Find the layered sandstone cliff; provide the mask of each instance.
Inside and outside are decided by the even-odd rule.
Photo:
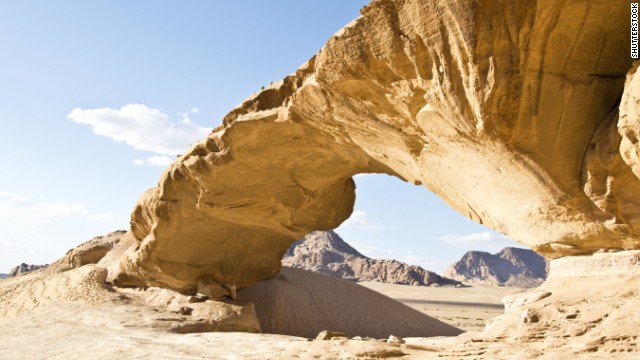
[[[632,65],[627,53],[629,40],[627,2],[602,0],[576,2],[521,0],[392,1],[376,0],[362,10],[363,15],[334,35],[321,50],[293,74],[249,98],[225,117],[222,125],[176,160],[163,174],[158,186],[143,193],[131,217],[133,241],[114,277],[118,285],[158,285],[190,292],[200,277],[211,276],[216,282],[242,287],[277,274],[282,256],[291,243],[311,231],[335,228],[351,214],[356,193],[351,177],[358,173],[387,173],[430,189],[463,214],[529,246],[549,258],[592,253],[600,249],[630,249],[639,248],[640,182],[636,174],[637,116],[623,112],[618,135],[618,108],[626,74]]]

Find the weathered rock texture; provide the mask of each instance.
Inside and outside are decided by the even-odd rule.
[[[221,284],[235,284],[240,288],[277,274],[282,256],[292,242],[313,230],[334,229],[351,214],[355,196],[352,175],[359,173],[386,173],[428,188],[466,216],[506,234],[550,258],[614,248],[632,249],[640,247],[640,181],[634,173],[637,117],[627,113],[622,158],[618,130],[618,107],[630,64],[629,53],[628,2],[619,0],[567,1],[503,0],[405,1],[376,0],[362,10],[363,15],[335,34],[317,54],[290,76],[252,96],[225,117],[222,125],[187,151],[164,172],[157,187],[144,192],[132,214],[131,231],[136,240],[121,263],[115,282],[121,285],[158,285],[193,292],[199,278],[208,274]]]
[[[495,254],[478,251],[469,251],[458,261],[448,267],[443,276],[465,282],[478,283],[525,288],[536,287],[543,283],[548,273],[548,261],[543,257],[530,250],[508,247]]]
[[[363,255],[344,241],[340,236],[333,231],[315,231],[292,244],[283,257],[282,264],[286,266],[308,270],[319,273],[338,277],[353,281],[372,281],[408,285],[439,286],[450,286],[461,285],[458,281],[440,276],[433,272],[425,270],[418,266],[405,264],[396,260],[384,260],[372,259]]]
[[[609,253],[598,253],[588,256],[574,256],[551,260],[549,278],[541,287],[505,297],[505,314],[491,320],[481,335],[477,337],[475,347],[498,347],[514,349],[524,344],[529,351],[536,349],[532,357],[567,358],[571,352],[576,356],[590,355],[596,358],[637,358],[640,353],[640,349],[637,345],[640,338],[637,328],[640,321],[640,314],[637,310],[640,305],[639,287],[640,283],[640,250]],[[512,353],[512,358],[522,358],[516,353]]]
[[[48,271],[55,272],[60,271],[64,271],[90,264],[97,264],[116,246],[128,232],[121,230],[116,230],[105,235],[97,236],[68,251],[63,257],[52,264]]]

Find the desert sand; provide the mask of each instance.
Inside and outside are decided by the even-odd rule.
[[[487,285],[476,285],[458,288],[454,287],[434,287],[399,285],[374,282],[361,282],[360,285],[383,294],[415,309],[468,332],[477,332],[483,329],[488,319],[504,314],[504,306],[502,302],[502,297],[519,289]]]
[[[149,358],[182,359],[363,359],[378,358],[427,359],[449,358],[454,359],[567,359],[637,359],[639,334],[633,324],[638,324],[638,265],[630,271],[624,256],[636,259],[638,254],[602,255],[598,263],[589,262],[579,268],[597,269],[602,279],[575,275],[574,260],[557,267],[558,276],[549,280],[538,289],[521,290],[506,297],[506,312],[488,321],[484,331],[470,331],[457,336],[405,337],[406,344],[386,344],[383,339],[357,340],[342,338],[335,340],[312,340],[307,337],[227,331],[223,332],[177,333],[181,329],[202,330],[197,325],[216,323],[216,318],[202,320],[170,309],[174,299],[186,296],[164,289],[125,289],[113,287],[104,282],[106,270],[96,265],[86,265],[75,269],[50,271],[40,270],[14,278],[0,280],[0,359],[145,359]],[[376,329],[384,329],[385,322],[390,324],[388,333],[392,334],[394,312],[410,330],[427,320],[427,330],[440,322],[416,311],[412,317],[401,316],[412,313],[397,309],[403,306],[364,287],[375,288],[421,311],[432,305],[442,318],[449,317],[471,329],[477,328],[487,303],[496,306],[496,299],[509,290],[489,287],[454,288],[427,288],[379,284],[360,285],[316,274],[305,279],[324,279],[331,284],[304,283],[305,275],[285,272],[283,277],[260,284],[253,295],[256,302],[266,300],[267,308],[274,299],[282,304],[315,301],[305,309],[323,309],[300,314],[303,305],[288,312],[277,306],[272,307],[276,320],[285,324],[303,324],[315,315],[330,316],[334,323],[357,321],[363,316],[369,317]],[[228,316],[229,303],[211,303],[211,310],[217,311],[221,330],[234,326],[252,331],[258,319],[252,320],[251,311],[235,318]],[[601,270],[616,260],[615,276]],[[265,320],[265,310],[256,305],[257,318]],[[327,288],[346,292],[326,292]]]
[[[391,335],[405,337],[452,336],[460,334],[461,330],[435,319],[424,312],[420,312],[379,293],[349,281],[300,269],[284,267],[276,278],[258,283],[238,293],[240,299],[251,301],[255,306],[264,332],[301,336],[313,338],[322,330],[340,331],[351,337],[357,336],[379,338],[387,338]]]
[[[278,322],[294,332],[308,331],[304,336],[291,336],[272,334],[252,334],[244,332],[209,332],[178,334],[177,329],[193,328],[193,319],[172,311],[165,300],[182,295],[163,289],[120,289],[105,283],[106,270],[96,265],[87,265],[76,269],[49,271],[45,269],[0,281],[0,359],[129,359],[156,358],[179,359],[282,359],[315,358],[334,359],[392,357],[423,353],[419,348],[409,349],[406,345],[390,344],[373,340],[365,341],[343,339],[324,341],[310,341],[324,325],[334,327],[329,329],[363,336],[374,335],[386,339],[389,335],[424,336],[435,333],[456,335],[460,331],[355,283],[298,269],[286,269],[275,279],[261,283],[240,293],[240,297],[250,298],[260,305],[255,309],[267,331],[275,329],[268,321]]]

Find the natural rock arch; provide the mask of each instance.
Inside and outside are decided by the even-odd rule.
[[[446,1],[376,0],[362,10],[362,16],[334,35],[318,53],[292,75],[254,95],[226,116],[222,125],[180,157],[164,173],[157,187],[145,192],[132,214],[132,245],[123,258],[114,280],[119,285],[159,285],[192,292],[199,277],[209,275],[222,284],[229,283],[243,287],[278,273],[281,257],[291,243],[312,230],[334,229],[351,214],[355,196],[352,175],[370,172],[386,173],[425,186],[468,217],[504,233],[550,258],[593,252],[605,248],[639,248],[640,182],[629,165],[637,166],[633,130],[638,118],[628,117],[625,158],[619,155],[621,137],[617,132],[618,107],[630,61],[628,54],[627,2],[599,0],[589,2],[468,0]]]

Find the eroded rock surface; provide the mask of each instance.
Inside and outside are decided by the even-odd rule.
[[[469,251],[458,261],[448,267],[444,272],[444,276],[464,282],[477,283],[483,283],[495,285],[525,288],[536,287],[543,283],[548,273],[548,261],[543,257],[530,250],[526,249],[508,247],[495,254],[478,251]]]
[[[519,0],[394,1],[376,0],[362,10],[362,15],[333,36],[321,50],[293,74],[249,98],[225,117],[222,125],[176,160],[163,174],[158,186],[142,195],[131,217],[132,233],[135,240],[122,261],[114,282],[121,285],[159,285],[191,293],[202,276],[210,276],[218,283],[242,287],[277,274],[282,256],[291,243],[312,231],[336,228],[352,211],[354,196],[354,173],[386,173],[429,188],[459,212],[528,245],[548,258],[591,253],[604,248],[639,248],[640,181],[633,171],[636,117],[627,112],[622,157],[618,151],[622,140],[618,132],[618,108],[630,62],[627,1],[596,0],[579,2]]]
[[[491,320],[481,335],[477,337],[475,347],[494,349],[515,344],[525,345],[529,352],[533,350],[540,356],[564,358],[570,353],[605,358],[617,356],[624,358],[636,358],[640,351],[637,345],[640,338],[637,327],[640,322],[640,315],[637,310],[640,305],[638,290],[640,283],[640,250],[609,253],[599,253],[587,256],[573,256],[551,261],[549,278],[541,287],[505,297],[505,314]]]
[[[315,231],[292,244],[285,254],[282,261],[283,265],[296,268],[308,270],[353,281],[370,281],[408,285],[435,286],[451,286],[462,285],[458,281],[440,276],[432,271],[428,271],[419,266],[406,264],[396,260],[373,259],[363,255],[344,241],[335,231]]]
[[[68,251],[64,257],[51,264],[49,271],[55,272],[60,271],[64,271],[90,264],[97,264],[116,246],[128,232],[121,230],[117,230],[104,235],[97,236]]]
[[[4,277],[13,277],[21,275],[40,269],[45,268],[49,266],[49,264],[40,265],[21,263],[20,265],[16,266],[10,270],[10,272]]]

